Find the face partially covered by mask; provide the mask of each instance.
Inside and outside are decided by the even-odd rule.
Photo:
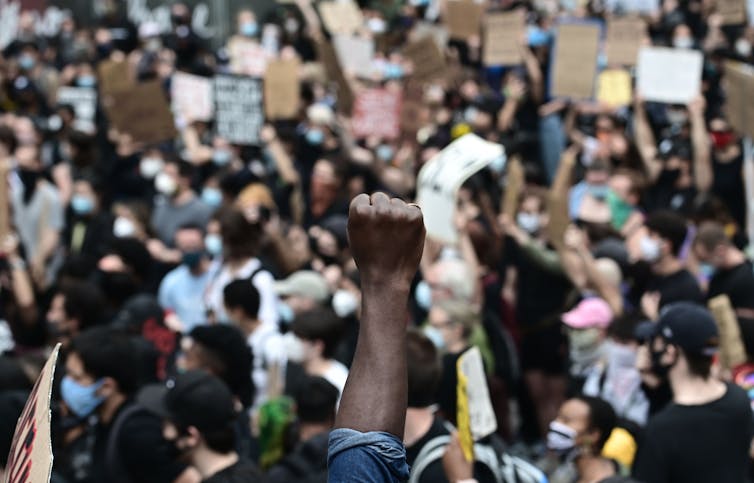
[[[96,393],[101,387],[104,381],[99,380],[89,385],[85,385],[78,382],[69,376],[65,376],[62,381],[61,388],[61,396],[67,407],[78,417],[83,419],[93,413],[95,409],[103,403],[105,398]]]

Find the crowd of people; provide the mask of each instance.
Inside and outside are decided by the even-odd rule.
[[[376,481],[743,482],[754,475],[752,405],[746,361],[724,368],[718,353],[727,339],[706,307],[715,296],[728,296],[747,359],[754,359],[754,274],[749,249],[744,139],[729,123],[723,63],[728,59],[754,64],[754,28],[724,23],[713,2],[663,0],[658,4],[492,0],[487,11],[524,10],[526,26],[519,67],[484,66],[482,36],[447,40],[442,50],[449,76],[419,83],[402,48],[429,24],[440,28],[446,21],[444,1],[358,2],[365,22],[358,35],[378,41],[370,77],[344,70],[344,79],[329,78],[321,45],[331,41],[311,0],[281,3],[264,19],[248,9],[237,13],[236,31],[219,49],[193,32],[189,6],[172,3],[170,31],[129,21],[125,2],[112,0],[93,26],[67,15],[55,37],[40,35],[31,15],[22,14],[18,34],[0,55],[0,235],[0,468],[4,467],[17,417],[52,347],[62,344],[52,397],[53,482],[319,482],[330,481]],[[263,43],[271,57],[301,61],[298,116],[265,123],[256,146],[232,144],[218,135],[213,122],[176,115],[176,137],[147,145],[113,126],[101,94],[94,124],[82,124],[72,106],[57,101],[59,86],[99,88],[98,64],[126,61],[136,83],[158,79],[168,100],[176,71],[205,77],[232,72],[233,43]],[[647,23],[647,43],[704,53],[702,90],[687,106],[645,102],[638,91],[629,106],[614,108],[592,101],[568,101],[548,94],[555,27],[562,19],[605,21],[636,10]],[[356,195],[381,191],[407,202],[416,200],[418,171],[451,142],[469,132],[501,146],[524,170],[511,214],[502,208],[513,183],[504,163],[493,162],[469,178],[458,190],[455,222],[458,244],[419,235],[415,208],[373,196],[370,212]],[[365,86],[387,86],[418,102],[417,128],[394,139],[356,136],[344,102],[344,82],[356,92]],[[472,346],[481,352],[498,430],[474,444],[475,464],[464,459],[458,437],[457,360]]]

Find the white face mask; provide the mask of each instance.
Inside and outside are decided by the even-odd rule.
[[[743,57],[749,57],[752,52],[752,47],[751,43],[747,40],[743,38],[739,38],[735,44],[735,49],[738,54]]]
[[[291,332],[289,332],[283,336],[283,344],[287,355],[287,359],[296,363],[304,363],[306,356],[306,349],[302,340]]]
[[[169,175],[165,173],[159,173],[155,179],[155,187],[158,192],[164,195],[168,196],[172,196],[176,192],[177,188],[177,184],[175,180]]]
[[[426,281],[422,281],[417,284],[415,291],[415,299],[419,307],[427,312],[431,308],[432,300],[432,296],[431,289],[429,285]]]
[[[118,216],[115,220],[113,227],[113,235],[119,238],[132,237],[135,233],[136,229],[134,223],[129,219],[122,216]]]
[[[373,33],[378,34],[384,33],[386,30],[386,22],[380,18],[374,17],[369,19],[367,23],[368,27]]]
[[[575,448],[577,433],[574,429],[564,424],[557,421],[550,422],[550,424],[547,436],[547,448],[552,451],[562,454],[566,454]]]
[[[592,349],[598,345],[600,341],[600,337],[601,333],[600,329],[594,328],[588,328],[590,329],[569,330],[568,333],[569,345],[572,352],[583,352]]]
[[[694,39],[690,37],[678,37],[673,39],[673,47],[681,49],[691,49],[694,44]]]
[[[356,312],[358,302],[355,296],[350,291],[344,290],[337,290],[333,296],[332,303],[332,308],[338,317],[344,318],[349,316]]]
[[[433,343],[437,349],[442,350],[445,348],[445,342],[442,334],[440,330],[431,325],[427,325],[423,328],[423,332],[427,337]]]
[[[647,262],[653,263],[659,260],[661,256],[661,246],[658,240],[646,236],[641,239],[640,244],[641,259]]]
[[[525,231],[530,234],[534,234],[538,232],[541,226],[540,218],[539,215],[535,214],[521,212],[517,214],[516,220],[519,227]]]
[[[147,179],[152,179],[163,169],[164,163],[162,159],[158,158],[146,157],[141,160],[140,165],[140,172],[141,176]]]

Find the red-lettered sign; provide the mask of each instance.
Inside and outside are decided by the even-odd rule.
[[[354,106],[352,125],[355,136],[361,138],[372,136],[390,140],[397,138],[400,134],[400,117],[402,102],[402,95],[400,91],[385,88],[365,89],[358,93]]]
[[[60,343],[53,350],[33,388],[16,426],[6,468],[3,483],[41,483],[50,481],[53,460],[50,424],[51,419],[50,404],[53,376],[60,346]]]

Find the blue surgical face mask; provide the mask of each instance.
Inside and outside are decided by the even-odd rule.
[[[94,202],[89,198],[85,196],[79,195],[74,195],[71,200],[71,207],[74,213],[78,215],[86,215],[91,214],[94,210]]]
[[[222,192],[219,189],[210,187],[205,187],[201,193],[201,197],[204,203],[213,208],[217,208],[222,204],[223,198]]]
[[[713,265],[709,263],[699,263],[699,271],[702,277],[709,280],[716,274],[717,268]]]
[[[228,164],[232,160],[232,156],[231,152],[225,149],[217,149],[213,151],[212,158],[213,163],[218,166],[224,166]]]
[[[535,234],[539,231],[541,227],[541,223],[539,215],[530,213],[521,212],[517,214],[516,221],[518,226],[525,231],[530,234]]]
[[[36,63],[35,59],[30,55],[26,54],[22,54],[18,59],[18,63],[22,70],[30,70],[34,68]]]
[[[223,244],[221,236],[218,234],[211,233],[206,235],[205,240],[205,247],[207,251],[211,256],[215,257],[219,257],[222,253]]]
[[[419,307],[426,311],[430,310],[432,303],[432,296],[431,289],[429,285],[426,281],[422,281],[417,284],[415,291],[415,299]]]
[[[386,79],[401,79],[404,75],[404,70],[401,65],[395,64],[390,63],[385,66],[383,74]]]
[[[84,87],[88,88],[95,87],[96,83],[96,78],[91,75],[84,75],[80,76],[76,79],[76,83],[78,87]]]
[[[603,201],[607,199],[610,189],[607,185],[588,185],[588,193],[594,198],[598,200]]]
[[[423,332],[426,337],[434,344],[436,348],[442,350],[445,346],[445,341],[440,330],[433,326],[428,325],[423,328]]]
[[[377,158],[383,162],[388,162],[392,161],[394,154],[393,148],[388,145],[384,144],[377,147],[376,152]]]
[[[314,146],[318,146],[322,144],[324,140],[324,134],[322,130],[315,128],[309,128],[306,133],[306,139],[309,144]]]
[[[550,39],[549,32],[542,30],[539,26],[531,25],[527,27],[527,37],[528,45],[532,47],[540,47],[549,44]]]
[[[86,386],[80,384],[68,376],[64,376],[61,385],[61,396],[66,405],[74,414],[80,418],[84,418],[90,415],[95,409],[101,405],[105,398],[96,394],[97,390],[102,386],[104,380],[100,379],[93,384]]]
[[[286,325],[290,325],[293,321],[295,317],[295,313],[294,313],[292,308],[286,303],[281,301],[278,305],[278,312],[282,322]]]
[[[242,35],[248,37],[252,37],[258,34],[258,26],[256,22],[245,22],[241,24],[239,31]]]

